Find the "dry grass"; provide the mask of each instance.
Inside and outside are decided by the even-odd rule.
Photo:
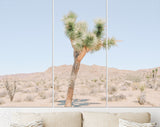
[[[35,101],[34,100],[34,96],[30,95],[27,95],[24,99],[24,101],[31,102]]]
[[[112,68],[107,69],[109,70],[108,76],[109,78],[108,80],[109,84],[108,89],[109,94],[108,101],[109,99],[108,105],[114,107],[137,107],[141,106],[154,107],[152,106],[159,107],[160,105],[160,104],[158,100],[160,99],[160,93],[159,95],[160,89],[160,79],[158,78],[156,79],[156,83],[152,78],[153,77],[149,75],[147,75],[152,73],[152,69],[147,69],[134,71],[128,70],[120,70]],[[126,97],[126,99],[121,99],[121,98],[117,97],[117,95],[124,95],[124,98]],[[160,70],[157,74],[157,78],[159,76],[160,74]],[[156,91],[155,89],[156,87]]]
[[[3,88],[0,92],[0,98],[8,96],[7,95],[7,91],[4,89]]]
[[[117,92],[117,90],[116,86],[114,86],[108,85],[108,93],[111,94],[115,94],[113,93]]]
[[[0,99],[0,105],[5,104],[5,101],[2,99]]]

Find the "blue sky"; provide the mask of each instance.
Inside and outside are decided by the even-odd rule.
[[[70,43],[69,39],[66,36],[64,32],[64,26],[62,20],[63,16],[69,12],[70,11],[71,11],[75,12],[78,16],[78,17],[77,21],[82,20],[80,21],[85,21],[88,23],[90,31],[91,30],[92,30],[94,23],[94,19],[99,18],[107,19],[106,18],[106,0],[54,0],[54,65],[57,66],[66,64],[68,65],[72,65],[73,63],[73,50]],[[105,66],[106,64],[106,52],[105,50],[101,50],[92,54],[88,53],[83,59],[81,63],[83,64],[92,65],[94,64],[99,65]]]
[[[40,72],[45,70],[52,65],[52,0],[7,0],[0,0],[0,18],[1,16],[0,25],[0,75],[9,74],[21,73]],[[109,6],[108,25],[109,23],[108,32],[110,37],[114,36],[116,39],[124,41],[118,43],[118,46],[109,50],[108,59],[108,66],[123,69],[138,70],[136,69],[150,68],[160,66],[160,61],[159,57],[160,51],[159,49],[160,45],[160,40],[159,36],[160,30],[160,18],[159,14],[160,10],[160,1],[156,0],[152,1],[148,0],[143,0],[139,1],[133,0],[109,0]],[[69,41],[64,32],[64,27],[61,20],[64,14],[68,13],[70,11],[74,11],[78,16],[78,20],[87,21],[90,29],[93,29],[93,20],[98,17],[102,18],[106,18],[106,0],[101,0],[55,0],[54,13],[54,27],[55,25],[54,34],[54,65],[73,64],[73,51]],[[102,50],[93,54],[88,53],[83,60],[82,63],[90,65],[94,64],[106,66],[106,55],[105,50]]]
[[[47,68],[52,66],[52,0],[0,0],[0,75],[8,74],[23,73],[38,72],[45,71]]]
[[[108,23],[109,27],[108,28],[108,32],[110,37],[114,36],[117,40],[122,40],[124,41],[118,43],[118,46],[113,48],[109,50],[108,59],[108,65],[109,67],[113,67],[121,69],[125,69],[134,70],[148,68],[159,67],[160,65],[160,61],[159,57],[160,53],[160,1],[158,0],[108,0],[109,2],[109,8]]]

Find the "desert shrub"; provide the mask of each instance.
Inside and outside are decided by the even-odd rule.
[[[13,84],[9,84],[8,80],[7,82],[6,80],[5,84],[4,84],[10,99],[10,101],[13,101],[14,96],[16,92],[16,82],[15,80]]]
[[[34,97],[31,95],[27,95],[24,100],[25,101],[31,102],[34,101]]]
[[[138,98],[138,102],[140,105],[144,105],[146,101],[145,93],[141,93],[139,97]]]
[[[115,94],[113,93],[117,92],[117,88],[115,86],[109,85],[108,86],[108,93],[111,94]]]
[[[128,87],[125,85],[121,85],[120,88],[120,90],[124,91],[128,90]]]
[[[130,85],[134,82],[126,80],[124,83],[125,86],[132,86]]]
[[[132,83],[131,88],[132,86],[132,90],[137,90],[139,87],[139,83],[135,82],[136,83]]]
[[[0,99],[0,105],[5,104],[5,101],[2,99]]]
[[[39,91],[39,87],[35,86],[37,87],[34,87],[34,92],[38,93]]]
[[[99,86],[104,85],[102,83],[98,83]]]
[[[40,84],[40,82],[36,82],[36,86],[39,86]]]
[[[51,83],[49,84],[50,88],[53,88],[53,83]]]
[[[140,85],[139,89],[142,93],[145,89],[145,85],[143,83],[142,85]]]
[[[57,78],[55,75],[54,79],[54,83],[57,79]]]
[[[54,86],[54,90],[59,90],[60,88],[60,86],[55,84]]]
[[[84,82],[82,80],[80,84],[84,84]]]
[[[120,101],[126,99],[126,96],[122,94],[116,94],[118,95],[113,95],[108,97],[108,101]]]
[[[142,79],[141,78],[139,75],[130,75],[132,74],[126,76],[126,80],[128,80],[134,82],[141,82]]]
[[[91,81],[96,82],[97,82],[97,79],[94,79]]]
[[[0,93],[0,97],[5,97],[7,94],[8,93],[4,90],[3,89]]]
[[[28,88],[35,86],[32,84],[32,83],[28,83],[25,85],[27,89]]]
[[[42,99],[46,99],[46,97],[45,92],[41,91],[40,93],[39,91],[39,95]]]
[[[101,82],[105,82],[106,79],[103,75],[103,73],[100,78],[100,79]]]
[[[53,95],[53,90],[49,90],[47,93],[48,98],[49,97],[52,97]]]
[[[15,97],[14,102],[22,102],[22,98],[20,97],[16,98]]]
[[[45,85],[44,83],[44,88],[47,90],[53,87],[53,84],[51,83],[46,83]]]
[[[41,84],[43,84],[41,85],[46,84],[46,81],[42,79],[41,80]]]
[[[105,80],[101,79],[101,82],[105,82]]]
[[[21,92],[25,93],[30,93],[32,92],[28,89],[26,89]]]
[[[106,101],[106,97],[101,97],[101,101]]]
[[[141,86],[140,84],[139,91],[140,89],[140,94],[137,99],[138,99],[138,103],[141,105],[144,105],[146,101],[145,89],[145,85],[143,83]]]

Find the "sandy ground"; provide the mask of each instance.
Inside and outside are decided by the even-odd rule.
[[[135,71],[125,70],[120,70],[113,68],[109,68],[108,75],[108,85],[107,83],[108,91],[107,95],[106,88],[106,67],[94,65],[90,66],[86,65],[81,65],[76,82],[73,99],[73,107],[106,107],[107,102],[109,107],[160,107],[160,68],[158,68],[157,78],[156,79],[156,83],[153,82],[152,73],[152,69],[148,69]],[[27,74],[18,74],[14,75],[0,76],[0,107],[51,107],[53,98],[53,92],[52,86],[53,88],[52,73],[52,68],[50,68],[44,72],[35,73]],[[61,65],[63,66],[54,67],[54,107],[64,107],[70,76],[72,65]],[[13,100],[11,103],[8,93],[5,86],[6,79],[11,87],[13,84],[16,80],[16,92]],[[143,97],[144,102],[142,105],[138,100]],[[108,102],[105,101],[107,96]],[[157,89],[155,89],[157,85]]]
[[[154,84],[152,76],[152,70],[154,69],[149,69],[134,71],[124,70],[120,70],[113,68],[109,68],[108,77],[109,78],[108,81],[108,106],[111,107],[160,107],[160,83],[160,68],[157,69],[159,70],[157,74],[156,83]],[[144,104],[140,103],[139,104],[139,100],[140,96],[143,100],[145,100]],[[156,85],[158,89],[156,91]],[[142,95],[144,95],[143,98],[142,97]]]
[[[10,75],[0,76],[0,107],[50,107],[52,106],[53,98],[53,89],[52,72],[52,68],[50,68],[44,72],[35,73],[27,74],[20,74]],[[10,100],[8,92],[6,88],[6,81],[8,81],[9,87],[11,88],[14,86],[14,82],[16,85],[16,91],[12,103]]]
[[[80,68],[76,82],[73,98],[73,107],[105,107],[106,105],[106,67],[94,65],[90,66],[81,64]],[[72,65],[61,65],[63,66],[54,67],[54,106],[57,107],[64,107],[66,97],[67,93],[70,76]]]

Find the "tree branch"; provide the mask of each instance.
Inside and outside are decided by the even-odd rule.
[[[86,54],[87,52],[87,48],[85,47],[84,46],[80,54],[77,59],[78,62],[80,62]]]
[[[72,47],[73,48],[74,48],[73,45],[73,40],[71,38],[70,40]]]

